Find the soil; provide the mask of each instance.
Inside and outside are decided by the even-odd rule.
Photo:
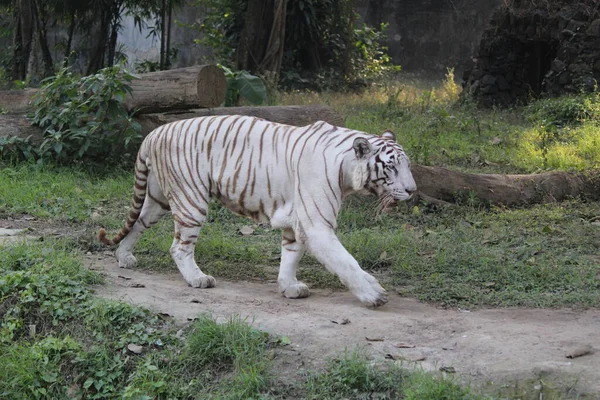
[[[406,366],[438,371],[444,367],[453,367],[458,378],[465,383],[482,388],[487,392],[527,391],[536,398],[547,398],[549,392],[562,396],[599,399],[600,393],[600,310],[546,309],[502,309],[452,310],[442,309],[391,293],[388,304],[377,309],[365,308],[348,292],[328,290],[314,290],[308,299],[292,300],[281,297],[274,283],[229,282],[217,279],[217,288],[201,290],[188,287],[178,273],[161,274],[131,269],[120,269],[112,256],[104,254],[86,256],[88,267],[106,273],[106,283],[96,288],[97,294],[105,298],[122,300],[168,314],[184,323],[207,311],[219,319],[236,314],[249,318],[256,327],[271,333],[288,337],[292,342],[277,357],[279,375],[287,375],[289,381],[298,380],[306,371],[321,368],[327,358],[339,356],[346,349],[364,348],[374,362],[389,363],[391,357]],[[586,345],[591,352],[573,359],[566,357]]]

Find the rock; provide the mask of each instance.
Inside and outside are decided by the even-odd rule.
[[[571,81],[571,74],[568,72],[564,72],[559,76],[559,80],[558,80],[560,85],[564,85],[570,83]]]
[[[506,79],[505,80],[504,76],[499,76],[497,79],[497,85],[500,91],[505,91],[510,89],[510,85]]]
[[[586,35],[590,37],[599,37],[600,35],[600,19],[596,19],[591,23],[586,31]]]
[[[566,64],[562,61],[558,59],[554,59],[556,60],[553,60],[551,65],[551,69],[556,72],[560,72],[562,71],[566,68]]]
[[[481,81],[481,83],[483,86],[487,86],[494,85],[496,82],[496,78],[493,76],[489,74],[486,74]]]
[[[142,354],[143,350],[143,347],[139,345],[133,344],[128,344],[127,349],[131,352],[135,354]]]

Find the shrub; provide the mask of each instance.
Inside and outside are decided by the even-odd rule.
[[[34,100],[35,112],[32,117],[32,123],[44,129],[44,139],[38,150],[38,157],[68,164],[79,161],[103,161],[116,158],[123,155],[141,140],[141,128],[128,112],[123,105],[127,93],[132,92],[128,84],[135,76],[118,66],[102,69],[96,74],[78,79],[65,67],[56,76],[46,79],[44,85]]]

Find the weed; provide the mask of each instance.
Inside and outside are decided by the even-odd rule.
[[[471,394],[470,390],[463,388],[448,378],[420,372],[409,372],[393,364],[375,366],[369,361],[362,351],[345,352],[341,357],[328,361],[324,372],[310,375],[307,384],[308,398],[313,399],[374,399],[399,399],[422,400],[470,400],[481,399],[481,397]]]
[[[387,371],[383,372],[369,363],[365,355],[359,351],[345,353],[339,358],[330,360],[327,364],[323,373],[309,376],[307,386],[310,399],[317,399],[374,398],[402,399],[402,387],[407,374],[398,368],[391,368]]]
[[[75,78],[67,68],[63,68],[55,77],[48,78],[34,100],[35,113],[32,118],[33,124],[41,127],[44,131],[44,140],[37,151],[37,155],[43,159],[68,164],[83,160],[102,162],[127,153],[133,145],[141,142],[141,128],[138,122],[134,121],[123,105],[127,94],[132,91],[128,84],[135,77],[118,66],[103,69],[94,75],[79,79]]]

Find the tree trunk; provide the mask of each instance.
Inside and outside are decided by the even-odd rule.
[[[76,22],[76,11],[72,11],[71,15],[71,19],[68,31],[68,37],[65,52],[63,63],[63,67],[67,67],[69,64],[70,55],[72,46],[72,42],[75,30]]]
[[[284,51],[285,33],[285,28],[287,4],[287,0],[275,0],[273,23],[269,37],[269,39],[264,56],[259,67],[260,72],[267,77],[267,79],[277,85],[279,78],[279,73],[281,66]]]
[[[171,33],[172,22],[173,0],[168,0],[168,4],[167,27],[166,41],[165,60],[165,69],[169,69],[172,63],[171,56],[171,37],[172,31]]]
[[[309,105],[307,106],[260,106],[238,107],[225,107],[190,110],[189,112],[158,114],[148,114],[136,117],[142,126],[142,133],[145,135],[154,129],[164,124],[175,121],[203,116],[220,115],[242,115],[253,116],[265,119],[274,122],[297,126],[304,126],[319,121],[325,121],[333,125],[340,126],[344,126],[344,120],[337,112],[328,106],[324,105]]]
[[[196,108],[219,107],[224,101],[227,84],[224,74],[221,69],[214,65],[202,65],[166,71],[161,71],[139,75],[140,79],[130,83],[132,90],[132,95],[127,95],[125,104],[128,111],[137,110],[137,114],[150,113],[172,110],[183,110]],[[31,111],[30,101],[33,95],[37,93],[39,89],[27,89],[25,90],[14,90],[0,91],[0,106],[12,113],[26,113]]]
[[[171,110],[178,110],[208,107],[216,107],[222,104],[225,99],[227,84],[225,76],[221,69],[215,65],[202,65],[191,67],[141,74],[139,80],[134,80],[130,85],[133,91],[133,95],[126,98],[126,107],[130,110],[139,109],[138,113],[147,113]]]
[[[274,21],[275,0],[249,0],[246,13],[244,27],[241,34],[236,54],[238,70],[246,70],[253,73],[262,74],[260,66],[265,56]]]
[[[45,8],[45,5],[37,0],[32,0],[34,17],[38,30],[39,42],[42,53],[42,58],[44,65],[44,76],[47,77],[54,75],[54,66],[52,56],[48,42],[46,26],[47,24],[47,16]]]
[[[159,69],[164,71],[166,63],[165,51],[166,45],[166,38],[167,34],[166,29],[166,6],[167,8],[166,1],[168,0],[162,0],[161,5],[160,27],[161,31],[160,59],[159,64]]]
[[[109,33],[111,17],[104,8],[101,8],[99,12],[99,22],[100,20],[99,30],[96,36],[96,43],[86,71],[86,75],[91,75],[104,67],[106,53],[107,43],[109,39]]]
[[[31,0],[19,0],[15,2],[14,19],[13,53],[12,68],[12,80],[26,80],[27,76],[27,70],[32,48],[32,42],[34,30],[34,25]]]
[[[31,103],[32,97],[40,90],[32,88],[28,88],[23,90],[4,90],[0,91],[0,107],[10,113],[26,113],[32,110]]]
[[[412,170],[419,191],[430,197],[447,202],[454,202],[469,196],[473,196],[479,201],[486,203],[513,206],[531,203],[543,203],[564,200],[582,195],[597,199],[600,198],[600,170],[594,170],[580,173],[552,172],[538,174],[518,175],[483,174],[470,174],[454,171],[444,168],[413,165]]]

